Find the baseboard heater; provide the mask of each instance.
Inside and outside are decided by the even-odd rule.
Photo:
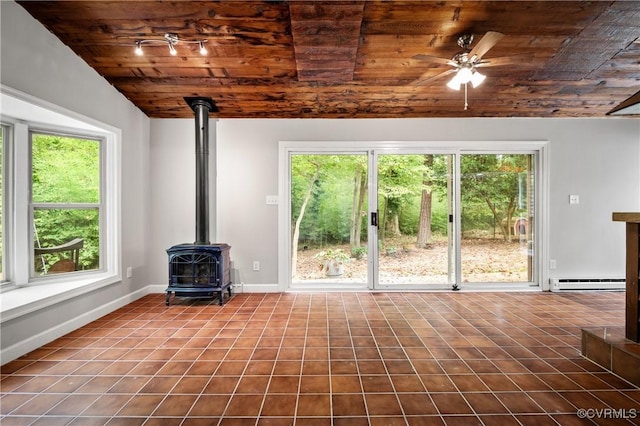
[[[626,280],[623,278],[574,278],[562,279],[552,278],[550,281],[552,291],[584,290],[625,290],[626,284]]]

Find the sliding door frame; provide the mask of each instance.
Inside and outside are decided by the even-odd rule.
[[[514,289],[549,290],[548,250],[549,220],[549,164],[548,141],[515,141],[280,141],[279,146],[278,187],[279,194],[278,217],[278,285],[281,291],[303,291],[297,287],[291,290],[291,239],[290,158],[290,154],[316,154],[331,153],[348,154],[367,153],[369,168],[368,177],[370,188],[377,188],[374,176],[372,151],[391,153],[433,153],[454,155],[454,169],[459,172],[460,156],[466,154],[534,154],[535,162],[535,227],[536,231],[534,247],[534,282],[511,286],[504,283],[494,289],[504,291]],[[456,172],[454,192],[454,214],[455,274],[456,283],[460,284],[460,252],[461,236],[459,231],[461,223],[460,194],[460,177]],[[369,282],[367,286],[358,286],[362,290],[375,291],[372,286],[376,271],[373,266],[374,262],[369,262],[368,272]],[[486,285],[465,285],[465,290],[487,289]],[[369,212],[373,211],[372,200],[370,196],[368,202]],[[377,241],[377,234],[368,236],[370,241]],[[334,289],[337,291],[349,289],[341,286]],[[377,255],[376,249],[372,255]]]

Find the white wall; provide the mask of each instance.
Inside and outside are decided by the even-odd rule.
[[[166,288],[168,281],[168,266],[166,250],[176,244],[193,243],[196,237],[195,210],[195,166],[196,162],[195,145],[195,119],[153,119],[151,123],[151,144],[153,148],[150,153],[151,202],[150,207],[152,213],[149,218],[151,232],[149,236],[148,257],[152,265],[150,283]],[[209,119],[209,179],[210,209],[209,222],[211,243],[216,241],[215,217],[216,207],[216,159],[215,155],[216,147],[215,137],[216,123],[215,119]]]
[[[148,236],[149,196],[149,119],[68,48],[53,36],[18,5],[8,1],[0,1],[1,26],[0,41],[1,63],[0,76],[2,84],[9,87],[114,127],[121,130],[122,164],[122,196],[121,201],[122,231],[122,263],[124,268],[131,266],[133,270],[133,277],[54,306],[2,323],[1,346],[3,350],[46,332],[51,327],[63,327],[67,324],[77,324],[77,317],[84,317],[112,305],[120,300],[125,300],[148,285],[148,272],[146,266],[146,256]]]
[[[612,211],[640,211],[640,119],[605,118],[601,119],[396,119],[374,120],[322,120],[316,119],[268,120],[221,119],[217,125],[218,192],[217,202],[218,239],[231,245],[231,256],[237,270],[236,280],[258,287],[278,283],[277,228],[277,206],[266,205],[265,196],[278,194],[278,141],[476,141],[549,140],[549,257],[556,260],[558,269],[548,272],[551,278],[567,278],[584,277],[611,278],[624,277],[624,225],[610,220]],[[183,167],[178,161],[193,161],[176,153],[165,162],[157,152],[170,142],[159,135],[179,123],[162,122],[162,132],[151,131],[160,137],[152,141],[151,149],[154,168]],[[151,283],[166,281],[165,257],[153,254],[150,258]],[[184,205],[164,203],[162,217],[174,217],[188,208]],[[580,194],[580,204],[576,206],[568,203],[569,194]],[[253,260],[261,261],[261,270],[256,272],[250,267]],[[170,231],[154,227],[153,232],[159,238]]]

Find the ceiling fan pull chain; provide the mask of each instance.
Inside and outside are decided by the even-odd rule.
[[[468,97],[467,88],[468,84],[466,83],[464,84],[465,94],[465,101],[464,110],[468,110]]]

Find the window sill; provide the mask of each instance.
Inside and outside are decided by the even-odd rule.
[[[100,273],[78,279],[71,278],[68,280],[57,280],[54,282],[30,284],[13,288],[2,293],[0,297],[0,324],[38,310],[54,305],[61,302],[90,292],[105,286],[121,281],[121,277],[117,275],[106,273]]]

